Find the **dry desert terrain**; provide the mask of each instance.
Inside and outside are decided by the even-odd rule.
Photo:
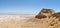
[[[53,28],[49,26],[49,23],[52,21],[47,19],[49,18],[43,19],[38,19],[33,17],[36,15],[0,15],[0,28]]]

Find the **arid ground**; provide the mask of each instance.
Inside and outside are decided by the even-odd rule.
[[[47,19],[49,18],[43,19],[39,19],[35,18],[35,15],[0,15],[0,28],[52,28],[54,27],[50,27],[49,24],[49,23],[52,21]]]
[[[36,15],[0,15],[0,28],[42,28],[43,24],[42,26],[42,22],[41,24],[39,19],[35,19],[34,16]],[[45,28],[45,26],[43,27]]]

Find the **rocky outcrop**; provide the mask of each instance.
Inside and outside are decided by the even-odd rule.
[[[60,12],[59,12],[52,14],[51,17],[53,17],[60,18]]]
[[[60,28],[60,12],[56,12],[58,13],[55,13],[51,15],[49,20],[51,21],[47,21],[51,23],[49,23],[50,25],[48,26],[51,26],[53,28]]]
[[[39,18],[39,19],[48,17],[53,14],[55,13],[55,11],[51,9],[45,9],[43,8],[35,17],[35,18]]]
[[[35,18],[41,19],[44,18],[48,17],[42,14],[38,14],[40,15],[36,15]]]
[[[43,8],[35,17],[35,18],[42,19],[43,19],[43,23],[46,24],[44,23],[46,20],[47,25],[48,23],[48,28],[60,28],[60,12],[55,12],[54,10],[50,9],[45,9]],[[47,20],[47,18],[48,18],[48,19]]]

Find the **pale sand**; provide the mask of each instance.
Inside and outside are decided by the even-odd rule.
[[[42,19],[42,20],[34,18],[34,15],[0,15],[0,28],[48,28],[48,24],[46,20],[47,19]]]

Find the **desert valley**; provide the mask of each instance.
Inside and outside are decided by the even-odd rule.
[[[60,20],[59,22],[60,17],[59,19],[60,15],[59,17],[60,13],[58,11],[57,14],[54,10],[50,9],[43,9],[36,15],[0,15],[0,28],[60,28]]]

